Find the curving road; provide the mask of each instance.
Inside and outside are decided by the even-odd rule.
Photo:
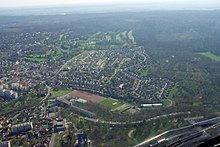
[[[158,135],[148,139],[142,142],[135,146],[135,147],[139,147],[144,145],[150,142],[151,141],[156,139],[160,137],[169,133],[172,133],[173,132],[182,130],[191,128],[194,126],[191,125],[190,125],[183,127],[179,128],[166,131]]]
[[[134,125],[139,124],[145,122],[150,122],[150,121],[158,119],[163,117],[174,116],[186,114],[191,114],[191,112],[176,112],[178,113],[173,113],[161,115],[159,116],[153,117],[149,119],[137,121],[129,122],[121,122],[105,121],[97,119],[90,118],[86,117],[84,119],[91,122],[103,124],[116,125]]]
[[[196,126],[200,126],[205,125],[207,124],[212,126],[202,129],[202,132],[205,132],[211,129],[214,129],[220,127],[220,117],[216,117],[214,118],[209,119],[202,121],[198,122],[191,125],[186,126],[175,129],[169,130],[162,133],[158,135],[148,139],[136,145],[135,147],[138,147],[143,146],[147,144],[151,141],[157,139],[162,136],[169,133],[173,133],[173,132],[187,129],[192,128]]]
[[[40,104],[44,101],[50,96],[52,88],[45,83],[45,81],[43,82],[46,86],[48,91],[47,94],[44,98],[44,100],[43,98],[40,102]]]

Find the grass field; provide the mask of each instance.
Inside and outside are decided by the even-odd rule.
[[[69,97],[77,98],[81,98],[88,101],[95,103],[99,103],[103,101],[105,98],[101,96],[97,95],[87,92],[80,91],[76,90],[75,90],[69,94],[71,96]]]
[[[116,35],[116,41],[121,42],[121,31],[120,33]]]
[[[167,99],[163,101],[163,105],[166,106],[168,106],[173,103],[173,98],[174,96],[177,92],[178,88],[177,87],[177,83],[172,89],[169,94]]]
[[[111,40],[112,42],[112,39],[110,35],[107,35],[106,38],[106,40],[110,42]]]
[[[216,56],[216,55],[210,52],[202,52],[204,53],[199,53],[199,54],[207,57],[217,62],[220,62],[220,56]]]
[[[25,58],[26,60],[34,62],[43,62],[47,60],[44,58],[40,58],[32,57],[29,57]]]
[[[172,89],[169,94],[168,99],[173,99],[173,98],[176,93],[178,89],[177,88],[177,83]]]
[[[120,113],[122,113],[128,110],[133,106],[129,104],[125,104],[121,106],[118,108],[118,109]],[[116,108],[115,110],[117,110]]]
[[[72,90],[65,89],[61,89],[57,91],[53,91],[52,93],[52,97],[57,97],[65,95],[70,93]]]
[[[142,78],[144,76],[148,76],[153,69],[154,67],[155,66],[151,65],[141,73]]]
[[[124,38],[122,39],[127,39],[127,31],[125,31],[121,33],[121,36]]]
[[[136,44],[135,37],[134,39],[133,32],[131,31],[128,32],[128,38],[133,42],[131,43]]]
[[[104,100],[100,103],[103,107],[105,107],[109,109],[114,109],[123,105],[123,103],[115,99],[109,98],[108,98]]]

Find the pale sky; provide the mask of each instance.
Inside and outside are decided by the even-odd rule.
[[[207,6],[205,5],[212,6],[220,6],[220,0],[0,0],[0,7],[15,7],[30,6],[55,5],[77,4],[99,4],[110,3],[115,4],[120,3],[125,4],[132,3],[136,4],[140,4],[145,3],[143,4],[158,3],[170,3],[173,5],[184,5],[189,6],[193,5],[198,6],[196,5]]]

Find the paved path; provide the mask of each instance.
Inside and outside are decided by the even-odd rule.
[[[186,114],[190,114],[190,112],[178,112],[176,113],[166,114],[154,117],[144,120],[137,121],[131,122],[121,122],[105,121],[97,119],[90,118],[86,117],[84,118],[85,120],[97,123],[105,124],[114,125],[134,125],[139,124],[145,122],[145,123],[148,122],[159,119],[160,118],[171,116],[176,116]]]
[[[128,136],[129,138],[133,138],[132,135],[132,133],[137,129],[133,129],[129,131]]]
[[[55,141],[56,133],[53,133],[51,137],[50,144],[49,142],[49,147],[54,147]]]
[[[42,103],[44,101],[50,96],[52,88],[47,85],[46,86],[48,91],[46,97],[45,95],[44,99],[42,99],[40,103]],[[46,84],[46,83],[45,82],[45,84]]]

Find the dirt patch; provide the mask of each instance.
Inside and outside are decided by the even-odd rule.
[[[86,92],[76,90],[76,91],[71,92],[69,95],[70,97],[77,98],[86,99],[84,100],[90,101],[94,103],[99,103],[105,99],[104,97],[97,95]]]

